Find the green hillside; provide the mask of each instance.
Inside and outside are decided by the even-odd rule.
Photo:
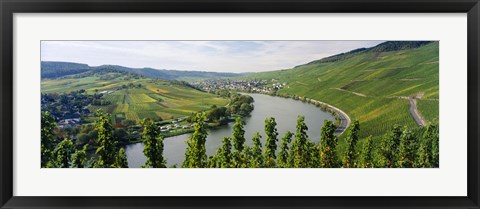
[[[200,80],[204,79],[227,78],[236,77],[246,75],[246,73],[228,73],[216,72],[194,71],[171,70],[148,68],[132,68],[116,65],[89,66],[85,64],[66,62],[42,61],[41,64],[41,79],[54,79],[69,75],[81,75],[85,73],[93,73],[105,71],[113,71],[136,74],[144,77],[161,79],[166,80]]]
[[[88,95],[102,94],[101,100],[103,105],[89,105],[88,110],[94,111],[100,108],[105,111],[112,114],[115,120],[119,122],[127,119],[137,121],[146,118],[151,118],[157,120],[160,118],[167,119],[188,116],[193,112],[210,109],[212,105],[225,106],[229,101],[215,95],[196,90],[184,82],[176,81],[169,81],[147,78],[143,78],[129,74],[117,72],[104,72],[100,73],[95,73],[80,77],[75,75],[66,76],[61,79],[51,80],[42,80],[41,85],[41,93],[66,93],[76,91],[85,90]]]
[[[275,79],[279,82],[286,82],[287,86],[280,89],[277,94],[283,96],[301,96],[325,102],[344,110],[352,119],[359,119],[361,126],[360,137],[366,137],[370,135],[377,137],[382,135],[395,124],[414,128],[418,126],[409,111],[409,97],[416,96],[418,110],[428,122],[438,120],[439,96],[439,42],[386,42],[372,48],[355,50],[351,52],[330,57],[293,68],[293,69],[260,73],[253,74],[245,77],[251,79]]]

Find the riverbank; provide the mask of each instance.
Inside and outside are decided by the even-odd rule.
[[[333,114],[337,121],[337,128],[334,133],[338,136],[342,135],[344,133],[351,123],[350,117],[342,110],[338,108],[327,103],[312,99],[301,97],[294,98],[292,97],[284,97],[276,95],[272,95],[264,93],[257,93],[241,92],[247,94],[259,94],[282,98],[287,98],[302,102],[311,104],[316,106],[321,109],[329,112]],[[164,138],[177,136],[194,132],[193,128],[183,129],[184,130],[171,132],[161,134]],[[228,124],[235,121],[233,117],[226,120],[229,121],[225,124],[215,124],[211,123],[207,124],[208,129],[212,130],[224,127],[229,125]],[[130,141],[126,145],[138,143],[142,142],[144,140],[139,139]]]
[[[290,97],[289,98],[300,101],[309,103],[326,110],[332,113],[334,113],[335,118],[338,120],[337,123],[337,128],[334,133],[338,136],[342,135],[350,125],[351,121],[350,117],[343,111],[340,109],[327,103],[312,99],[304,97],[299,96],[297,99]]]
[[[338,108],[327,103],[316,100],[298,96],[298,97],[294,98],[293,96],[288,96],[286,97],[277,95],[273,95],[265,93],[256,92],[253,94],[261,94],[278,97],[283,98],[289,98],[298,101],[306,102],[310,104],[312,104],[318,107],[323,110],[330,111],[328,112],[334,113],[335,118],[338,120],[337,123],[337,130],[336,128],[335,133],[338,137],[344,133],[351,123],[351,120],[349,116],[342,110]],[[248,92],[243,92],[246,93],[250,93]]]
[[[271,117],[275,118],[278,135],[278,139],[282,138],[288,132],[295,133],[297,123],[296,119],[298,115],[305,115],[305,123],[308,128],[306,133],[311,141],[318,144],[321,138],[321,127],[323,127],[325,120],[332,121],[337,121],[333,114],[312,104],[287,98],[277,97],[261,94],[248,94],[255,99],[255,107],[249,116],[242,118],[245,122],[244,131],[245,142],[246,146],[252,146],[252,138],[257,132],[262,136],[260,140],[263,146],[266,142],[267,137],[264,130],[266,118]],[[185,158],[186,142],[191,134],[185,134],[176,136],[165,138],[164,143],[164,155],[169,166],[176,164],[181,165]],[[222,145],[222,140],[226,137],[233,136],[233,127],[234,123],[228,123],[228,125],[216,127],[208,130],[207,138],[205,143],[206,153],[209,155],[214,155],[218,147]],[[131,167],[140,167],[145,161],[143,154],[143,144],[137,143],[126,147],[127,158]]]
[[[335,134],[339,136],[340,135],[344,133],[345,131],[349,126],[351,122],[351,120],[350,118],[345,112],[338,108],[329,104],[319,101],[312,99],[309,100],[312,101],[318,104],[320,104],[326,106],[336,113],[339,117],[340,123],[337,128]]]

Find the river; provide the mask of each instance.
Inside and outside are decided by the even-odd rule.
[[[309,129],[307,132],[309,138],[315,142],[318,142],[320,138],[320,129],[323,125],[325,120],[335,121],[335,118],[330,113],[323,111],[319,108],[311,104],[291,99],[276,97],[260,94],[247,94],[254,98],[254,109],[251,113],[251,116],[243,118],[246,122],[245,131],[246,144],[251,145],[251,139],[255,132],[259,132],[262,136],[262,144],[265,144],[264,122],[267,117],[274,117],[277,123],[277,129],[279,133],[278,140],[282,138],[286,131],[296,132],[296,119],[298,115],[304,115],[306,123]],[[184,154],[186,147],[186,142],[191,134],[181,135],[170,137],[164,139],[164,155],[167,160],[167,165],[170,166],[175,164],[180,167],[185,157]],[[234,123],[230,123],[213,130],[209,130],[206,142],[206,150],[208,155],[214,155],[217,147],[221,146],[221,142],[223,137],[232,135],[232,128]],[[145,163],[146,159],[143,153],[143,143],[134,143],[126,146],[126,154],[129,167],[136,168],[140,167]]]

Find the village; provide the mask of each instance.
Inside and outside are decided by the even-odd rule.
[[[280,82],[276,79],[266,80],[241,80],[219,79],[212,80],[208,80],[193,82],[190,84],[207,92],[214,92],[218,90],[234,90],[243,92],[256,93],[271,94],[269,93],[275,92],[280,89],[286,87],[287,83],[285,82]]]
[[[41,105],[42,111],[47,111],[54,117],[57,124],[57,128],[63,129],[64,128],[76,128],[82,125],[87,125],[92,123],[94,121],[87,121],[86,118],[94,117],[94,113],[88,109],[93,105],[101,106],[105,105],[109,102],[102,98],[105,95],[113,93],[113,91],[101,91],[94,95],[85,94],[84,90],[79,91],[73,91],[69,93],[59,94],[42,94],[41,99]],[[178,132],[178,130],[186,130],[192,128],[191,124],[186,121],[186,118],[176,118],[178,119],[173,119],[161,121],[157,121],[156,124],[160,127],[160,131],[165,134],[169,134],[169,132]],[[128,130],[131,134],[137,134],[141,127],[140,125],[135,125],[135,121],[131,126],[128,121],[120,121]]]

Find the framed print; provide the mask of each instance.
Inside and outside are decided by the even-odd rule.
[[[341,1],[337,2],[319,1],[230,1],[142,1],[40,1],[2,1],[1,112],[1,208],[140,208],[274,208],[278,207],[355,208],[385,207],[390,208],[478,208],[478,94],[479,82],[478,1]]]

